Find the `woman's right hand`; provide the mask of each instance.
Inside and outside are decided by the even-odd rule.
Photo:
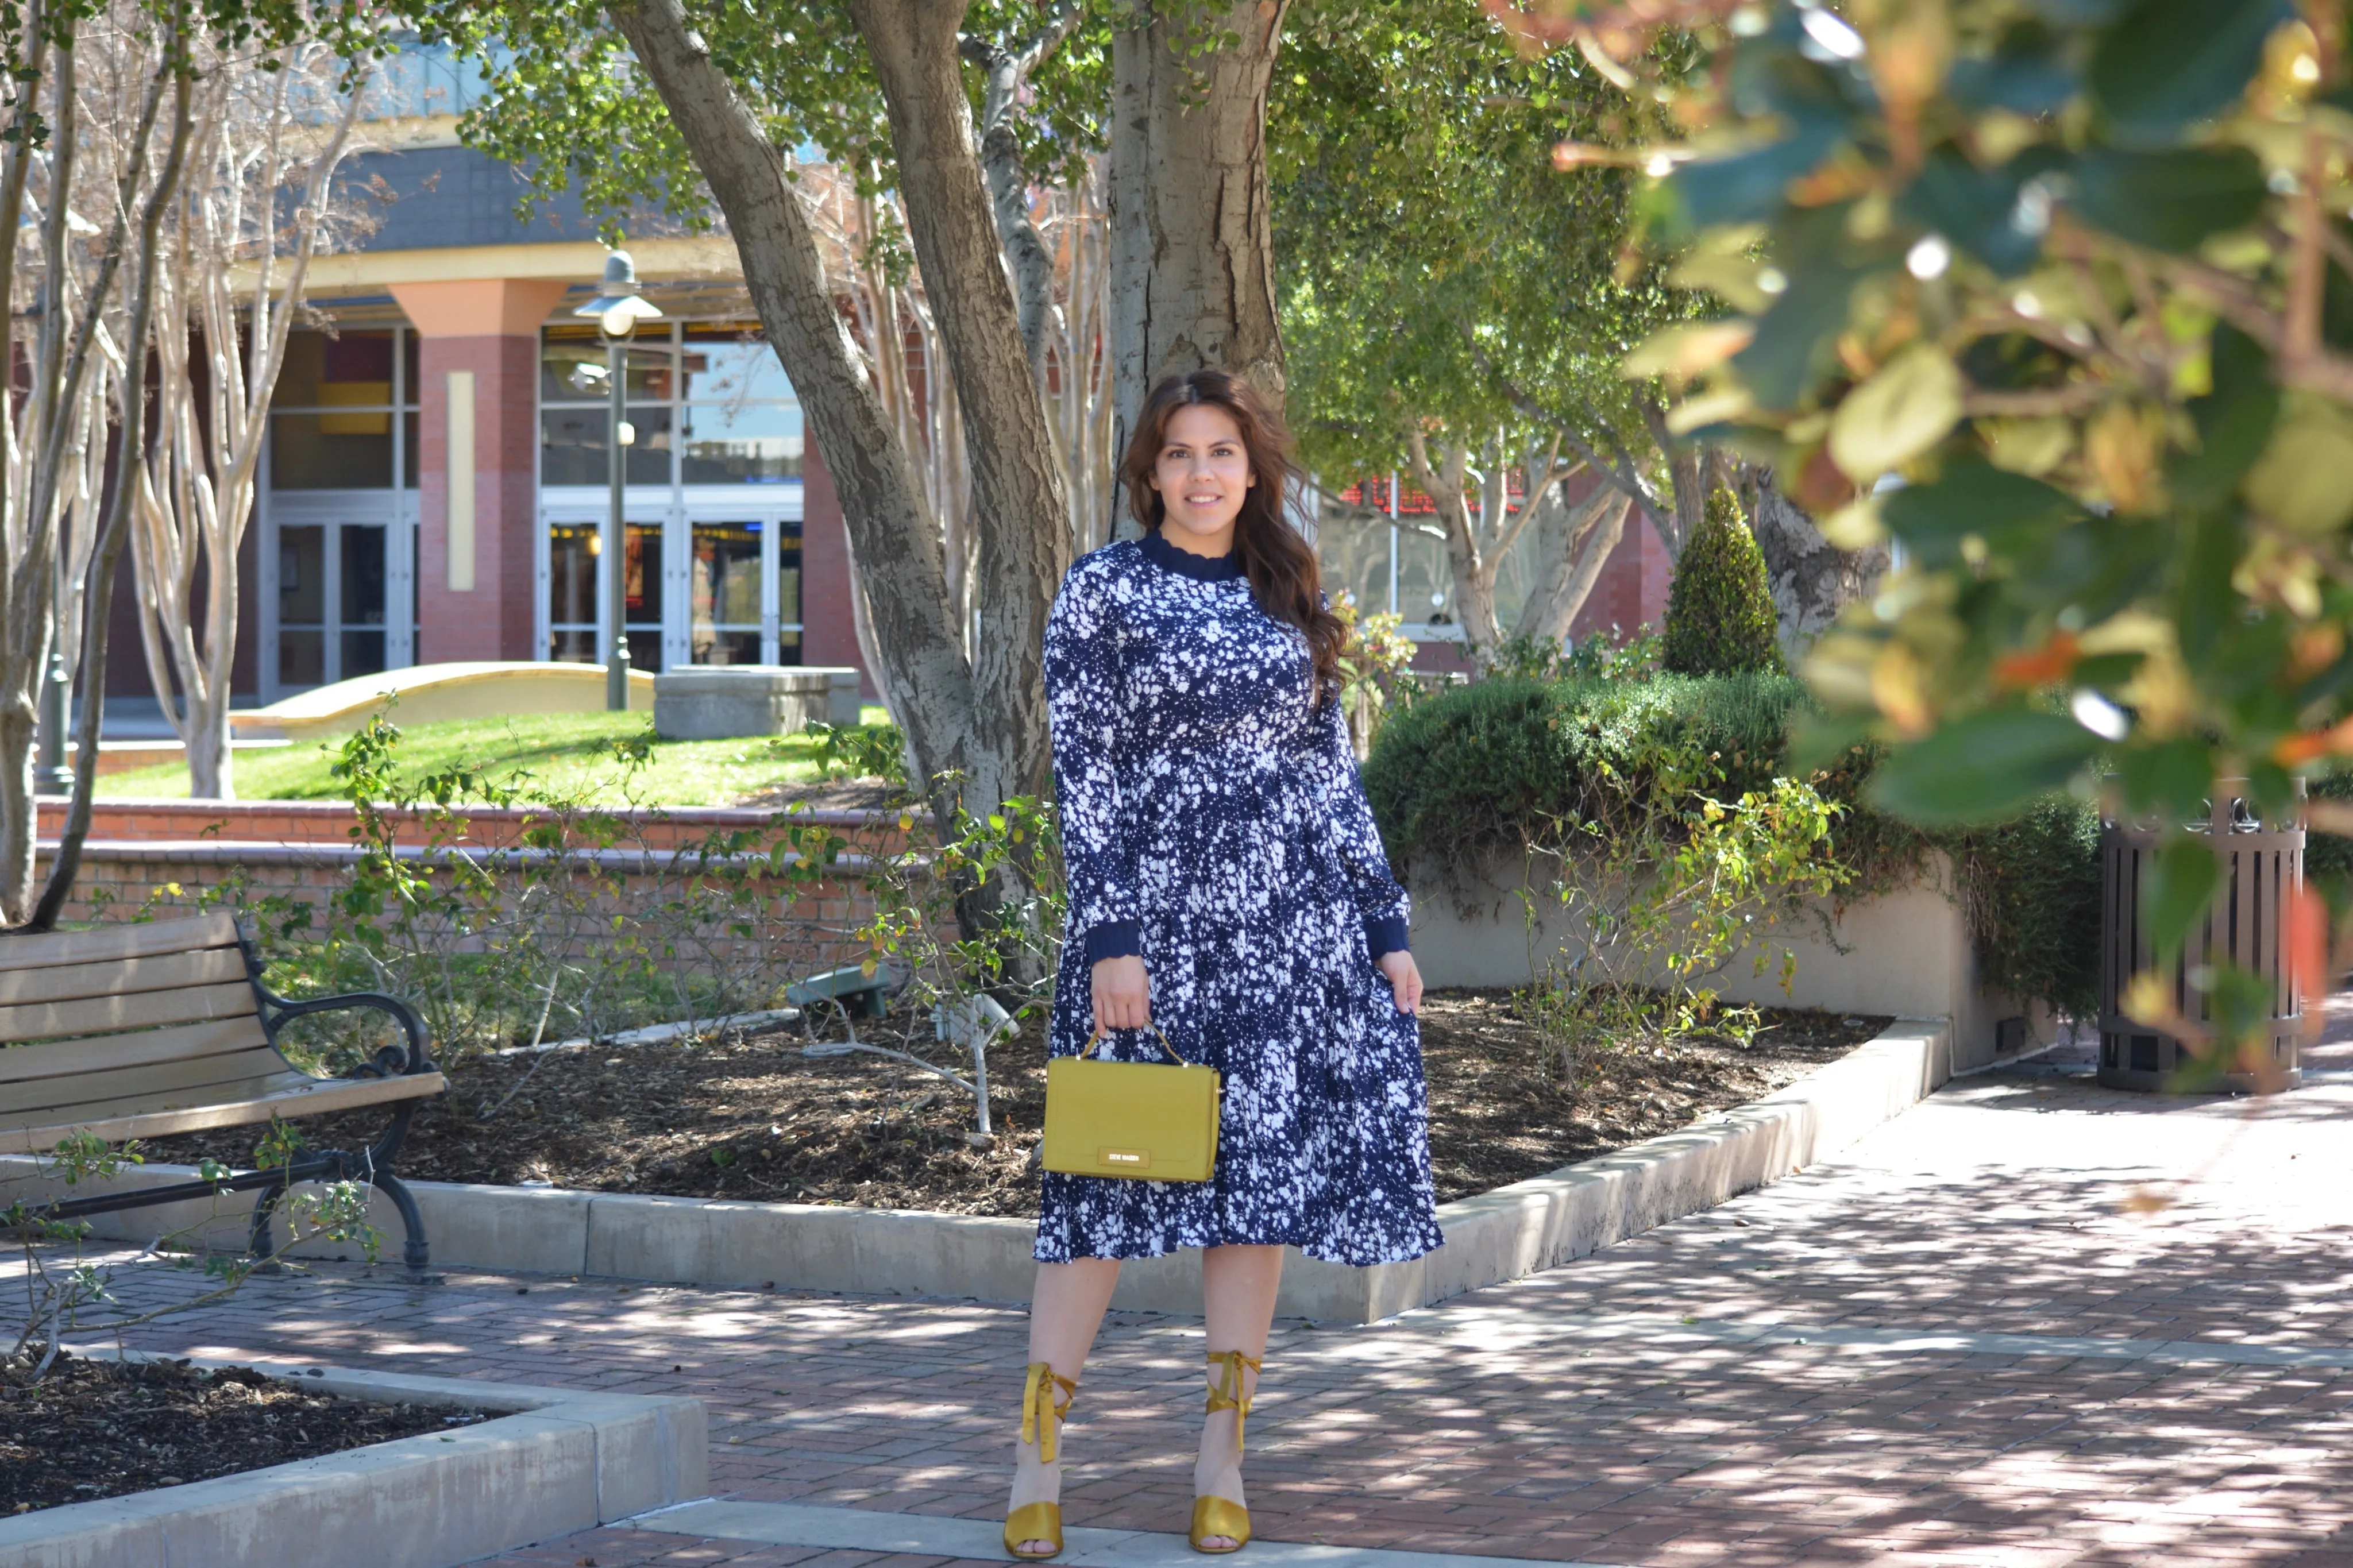
[[[1145,1027],[1151,1021],[1149,987],[1145,963],[1139,955],[1108,957],[1093,963],[1091,972],[1093,1022],[1095,1032]]]

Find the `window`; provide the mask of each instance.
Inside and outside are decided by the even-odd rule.
[[[632,666],[649,671],[683,664],[797,663],[800,656],[800,526],[792,489],[802,479],[806,434],[799,404],[776,356],[756,327],[731,322],[663,321],[641,330],[626,352],[623,389],[634,437],[626,459],[628,533],[621,568]],[[545,521],[545,650],[550,658],[599,662],[604,587],[598,585],[612,447],[609,352],[592,323],[564,321],[543,328],[539,390],[541,501]]]
[[[263,685],[270,696],[413,663],[417,631],[411,571],[418,443],[417,336],[404,328],[292,331],[271,407],[264,510]]]

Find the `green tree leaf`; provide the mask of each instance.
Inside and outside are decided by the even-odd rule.
[[[1947,723],[1928,738],[1894,749],[1873,778],[1867,793],[1873,804],[1896,816],[1924,826],[1962,826],[2004,821],[2042,794],[2067,784],[2097,753],[2103,742],[2073,719],[2020,707],[1981,712]]]
[[[1694,229],[1757,220],[1773,215],[1783,204],[1789,183],[1817,167],[1840,140],[1832,128],[1819,125],[1762,147],[1726,157],[1693,162],[1677,170],[1667,183],[1682,223]]]
[[[1841,403],[1830,428],[1829,446],[1832,458],[1850,479],[1865,487],[1937,446],[1962,416],[1963,382],[1952,361],[1934,344],[1922,342],[1899,353]]]
[[[2171,142],[2189,123],[2219,114],[2239,98],[2261,65],[2265,40],[2275,27],[2297,16],[2292,0],[2144,0],[2112,26],[2098,45],[2087,72],[2089,86],[2116,140],[2146,145]]]
[[[1760,320],[1755,339],[1733,362],[1759,406],[1783,410],[1796,405],[1814,378],[1818,366],[1829,358],[1830,343],[1847,321],[1849,298],[1862,274],[1836,265],[1823,265],[1795,276],[1776,305]]]
[[[2187,253],[2217,233],[2246,226],[2260,213],[2265,192],[2262,165],[2253,152],[2235,147],[2220,150],[2184,150],[2150,153],[2100,149],[2078,160],[2073,171],[2078,187],[2073,205],[2085,220],[2126,240],[2164,252]]]
[[[2189,506],[2202,508],[2221,503],[2264,450],[2279,411],[2280,397],[2262,347],[2237,328],[2224,322],[2215,328],[2210,350],[2211,392],[2189,404],[2200,440],[2196,449],[2180,452],[2172,466],[2171,481],[2176,497]]]
[[[2045,483],[1972,458],[1951,463],[1935,483],[1908,487],[1888,497],[1880,514],[1886,527],[1917,556],[1923,565],[1940,565],[1960,559],[1962,541],[1970,534],[2004,545],[2029,535],[2087,521],[2090,514],[2073,498]]]
[[[2077,74],[2060,39],[2049,27],[2030,19],[2014,24],[2004,33],[1992,55],[1956,60],[1947,80],[1957,100],[1976,110],[2000,109],[2028,115],[2046,113],[2064,103],[2077,90]]]

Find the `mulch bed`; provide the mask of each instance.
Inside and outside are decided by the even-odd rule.
[[[989,1050],[995,1147],[973,1147],[973,1104],[962,1089],[902,1064],[866,1054],[808,1059],[795,1031],[699,1046],[605,1047],[455,1061],[448,1095],[423,1109],[396,1169],[406,1178],[1030,1217],[1036,1214],[1039,1173],[1033,1157],[1043,1120],[1045,1054],[1039,1024]],[[1746,1047],[1724,1037],[1648,1040],[1590,1052],[1575,1084],[1564,1080],[1559,1059],[1504,992],[1446,991],[1426,997],[1422,1037],[1430,1090],[1432,1157],[1440,1202],[1480,1193],[1612,1151],[1763,1096],[1877,1035],[1888,1018],[1763,1008],[1764,1027]],[[255,1131],[230,1129],[158,1141],[143,1151],[152,1162],[252,1163]],[[297,1123],[313,1147],[354,1147],[381,1132],[381,1111]],[[932,1042],[928,1019],[913,1038],[895,1038],[892,1020],[860,1021],[860,1038],[908,1047],[962,1071],[970,1066]]]
[[[60,1354],[38,1382],[30,1381],[30,1367],[0,1368],[0,1515],[10,1515],[235,1474],[427,1433],[439,1433],[490,1418],[481,1412],[353,1399],[311,1390],[245,1368],[199,1369],[182,1362],[116,1363]]]

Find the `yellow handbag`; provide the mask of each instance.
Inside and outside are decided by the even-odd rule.
[[[1203,1183],[1212,1176],[1219,1133],[1220,1078],[1214,1068],[1187,1061],[1155,1026],[1161,1046],[1179,1066],[1100,1060],[1091,1055],[1104,1037],[1098,1029],[1080,1055],[1049,1060],[1042,1159],[1044,1169],[1065,1173]]]

